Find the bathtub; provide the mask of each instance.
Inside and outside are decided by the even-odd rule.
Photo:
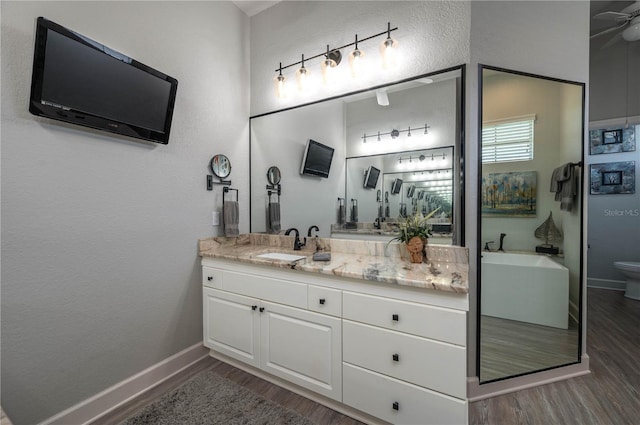
[[[568,329],[569,289],[569,273],[566,267],[543,255],[488,252],[482,252],[481,265],[481,310],[484,315],[531,323],[565,329]]]

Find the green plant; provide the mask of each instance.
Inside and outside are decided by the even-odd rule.
[[[407,217],[399,226],[398,236],[394,237],[390,242],[394,241],[398,241],[406,243],[413,238],[417,236],[426,240],[429,236],[431,231],[431,224],[427,222],[439,209],[439,207],[428,214],[429,215],[424,216],[420,213]]]

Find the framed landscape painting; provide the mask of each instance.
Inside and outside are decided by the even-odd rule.
[[[525,171],[523,172],[489,173],[482,177],[482,191],[481,195],[482,203],[482,216],[509,217],[536,217],[537,183],[537,175],[536,171]]]

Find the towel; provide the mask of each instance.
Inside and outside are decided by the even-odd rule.
[[[268,206],[269,226],[272,233],[276,233],[280,232],[281,228],[280,219],[280,202],[269,202]]]
[[[225,236],[230,237],[239,236],[239,230],[238,226],[239,222],[239,205],[237,201],[225,201],[224,204],[223,219]]]
[[[550,190],[551,192],[555,192],[555,200],[561,202],[560,209],[564,211],[572,211],[573,201],[578,192],[578,177],[574,170],[574,166],[570,163],[567,163],[553,170],[551,179]]]
[[[352,205],[351,210],[351,221],[353,222],[357,222],[358,220],[358,209],[357,205]]]
[[[386,218],[390,218],[390,207],[388,203],[387,203],[385,207],[385,216]]]

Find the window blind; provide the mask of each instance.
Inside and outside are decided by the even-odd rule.
[[[482,163],[489,163],[524,161],[533,160],[534,126],[535,116],[515,119],[511,121],[505,121],[489,123],[484,124],[482,130]]]

